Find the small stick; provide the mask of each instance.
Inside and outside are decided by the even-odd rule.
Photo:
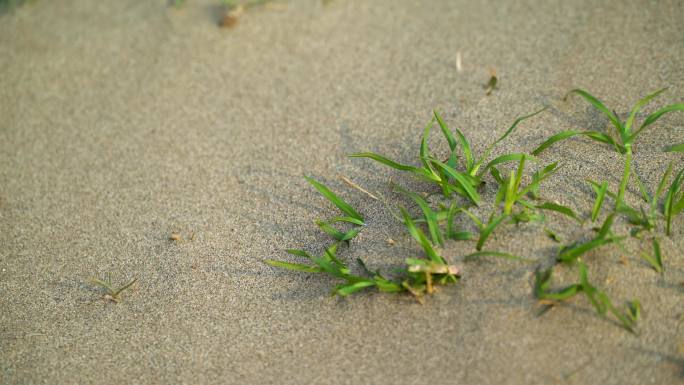
[[[374,195],[357,184],[353,182],[349,179],[342,175],[340,175],[340,179],[344,182],[351,187],[356,189],[366,194],[370,197],[375,200],[379,199]]]
[[[456,68],[459,73],[463,71],[462,64],[462,56],[460,51],[459,50],[456,54]]]

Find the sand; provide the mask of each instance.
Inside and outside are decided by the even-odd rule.
[[[421,252],[384,206],[340,182],[342,174],[370,190],[382,192],[393,203],[408,203],[388,190],[388,178],[423,192],[432,188],[366,160],[348,159],[347,153],[373,150],[407,163],[416,162],[421,131],[436,107],[450,124],[464,130],[478,153],[520,115],[548,105],[550,110],[528,121],[495,152],[530,151],[548,135],[567,128],[605,129],[606,121],[578,97],[562,102],[563,93],[575,87],[587,88],[624,116],[636,100],[659,87],[671,87],[647,112],[660,105],[684,100],[684,3],[674,0],[655,3],[616,1],[532,1],[516,2],[454,1],[336,0],[327,5],[315,0],[291,1],[282,6],[250,10],[233,30],[216,28],[218,1],[190,1],[178,10],[161,1],[34,1],[0,16],[0,377],[2,384],[139,383],[232,384],[503,384],[671,384],[684,382],[683,328],[684,220],[678,217],[673,236],[661,238],[667,271],[660,277],[638,257],[650,244],[629,240],[625,251],[610,246],[589,254],[590,278],[620,303],[638,297],[644,306],[638,335],[632,335],[609,320],[599,318],[586,300],[580,297],[541,316],[530,290],[535,266],[490,258],[464,263],[461,256],[473,251],[472,243],[449,243],[442,253],[465,269],[460,284],[442,289],[422,306],[407,296],[364,293],[345,299],[328,296],[335,280],[274,269],[263,263],[268,258],[293,260],[283,249],[301,247],[318,254],[330,241],[312,222],[336,213],[302,178],[308,174],[328,184],[368,217],[369,227],[340,255],[349,260],[362,256],[372,268],[389,270]],[[545,185],[544,195],[588,215],[594,196],[584,179],[608,180],[614,190],[621,174],[620,158],[597,144],[576,138],[541,154],[539,165],[559,160],[563,169]],[[634,166],[650,187],[655,185],[669,160],[684,167],[681,154],[661,154],[663,145],[684,141],[684,113],[666,116],[638,141]],[[509,226],[498,231],[486,247],[549,262],[558,248],[537,225]],[[106,304],[88,280],[109,273],[118,284],[137,276],[139,282],[120,304]],[[550,213],[548,225],[568,240],[591,236],[590,222],[581,227]],[[499,73],[499,87],[487,98],[483,93],[491,67]],[[629,188],[627,200],[638,204],[638,190]],[[437,134],[431,142],[437,152],[445,146]],[[575,275],[569,268],[559,276],[568,283]],[[182,234],[179,242],[168,240],[173,231]],[[455,59],[460,51],[463,69],[458,72]],[[483,196],[492,200],[493,188],[487,187]]]

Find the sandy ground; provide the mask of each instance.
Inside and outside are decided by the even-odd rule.
[[[431,188],[366,160],[349,160],[346,153],[374,150],[405,162],[416,162],[420,133],[433,108],[442,110],[447,121],[465,131],[478,152],[518,116],[546,105],[551,110],[525,123],[496,152],[531,150],[549,134],[569,128],[604,128],[606,121],[579,99],[560,100],[573,87],[585,87],[623,115],[638,98],[659,87],[671,87],[656,105],[684,100],[684,3],[675,0],[659,2],[534,1],[518,2],[453,1],[337,0],[326,6],[310,0],[249,12],[234,30],[217,29],[216,1],[192,1],[177,10],[160,1],[35,1],[0,17],[0,384],[142,383],[233,384],[456,384],[684,384],[683,324],[684,220],[678,218],[673,236],[662,240],[667,273],[657,276],[638,256],[650,245],[629,241],[625,251],[608,247],[590,254],[591,278],[620,303],[635,297],[643,301],[643,317],[637,337],[598,316],[582,297],[539,317],[530,284],[535,266],[493,259],[463,263],[464,277],[458,285],[442,290],[422,306],[409,297],[365,293],[346,299],[329,297],[332,279],[278,270],[263,264],[267,258],[289,259],[283,249],[299,247],[318,253],[329,241],[312,222],[336,213],[301,177],[309,174],[328,184],[370,218],[368,229],[341,254],[350,261],[361,255],[374,268],[390,269],[421,252],[383,206],[339,182],[339,174],[401,203],[387,188],[388,177],[422,192]],[[542,154],[542,164],[560,160],[563,168],[546,186],[543,194],[588,215],[594,197],[584,180],[591,177],[618,185],[621,169],[619,158],[596,144],[577,138]],[[666,116],[638,141],[635,169],[653,187],[670,159],[684,166],[681,155],[660,153],[663,145],[684,141],[684,114]],[[549,262],[557,247],[536,224],[499,230],[487,247]],[[118,283],[136,276],[140,281],[120,305],[105,304],[87,279],[110,272]],[[567,239],[586,237],[591,231],[549,214],[550,226]],[[443,253],[454,262],[473,250],[472,243],[449,243]],[[501,83],[490,97],[483,96],[489,68],[497,69]],[[180,243],[168,240],[173,231],[182,233]],[[629,189],[627,200],[638,202],[636,189]],[[456,69],[457,52],[462,54],[462,72]],[[434,149],[445,146],[435,134]]]

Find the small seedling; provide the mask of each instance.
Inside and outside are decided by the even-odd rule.
[[[616,208],[621,207],[631,172],[632,156],[632,146],[636,139],[643,130],[655,122],[665,113],[684,110],[684,103],[679,103],[666,106],[654,112],[646,117],[638,129],[631,131],[638,112],[653,99],[664,92],[667,88],[663,88],[639,100],[633,107],[626,121],[622,122],[615,112],[610,110],[598,99],[582,89],[575,89],[566,94],[564,101],[572,94],[578,94],[605,115],[610,120],[616,132],[612,135],[597,131],[581,131],[573,130],[563,131],[551,137],[534,150],[532,154],[537,155],[547,148],[558,142],[577,135],[583,135],[591,139],[602,143],[611,145],[615,150],[624,155],[624,167],[623,174],[616,200]]]
[[[137,278],[135,278],[126,284],[118,288],[115,288],[112,283],[111,277],[111,273],[107,273],[107,277],[106,280],[101,280],[97,278],[91,278],[90,281],[92,284],[100,287],[105,289],[105,293],[102,298],[106,301],[110,301],[115,303],[119,303],[123,300],[122,296],[122,292],[130,287],[137,282]]]
[[[338,241],[349,241],[358,235],[359,232],[363,230],[365,224],[363,216],[357,212],[354,208],[341,198],[334,193],[325,185],[309,177],[304,178],[313,186],[327,199],[342,211],[347,216],[335,217],[326,221],[318,221],[316,222],[319,227]],[[354,226],[346,232],[340,231],[331,225],[340,222],[349,223]]]

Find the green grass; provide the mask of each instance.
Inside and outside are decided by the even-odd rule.
[[[585,131],[573,130],[563,131],[550,137],[531,153],[537,155],[557,142],[564,140],[577,135],[582,135],[600,143],[607,144],[624,156],[623,174],[615,203],[618,208],[624,200],[624,195],[630,178],[632,162],[632,146],[641,133],[666,113],[684,110],[684,103],[679,103],[666,106],[659,109],[645,117],[639,127],[634,131],[634,124],[638,113],[655,98],[664,92],[667,88],[663,88],[648,95],[640,100],[633,106],[627,119],[623,122],[614,111],[608,109],[599,99],[582,89],[574,89],[567,94],[564,99],[573,94],[579,95],[607,117],[613,127],[614,131],[610,133],[605,133],[597,131]]]
[[[127,289],[128,289],[137,282],[137,278],[132,279],[132,280],[120,287],[115,287],[111,279],[111,273],[107,273],[107,278],[103,280],[96,278],[91,278],[90,283],[101,288],[105,290],[105,294],[103,295],[103,299],[117,303],[123,301],[122,293]]]
[[[566,96],[577,94],[603,113],[612,125],[612,132],[569,130],[553,135],[530,153],[510,153],[491,158],[494,148],[514,132],[519,123],[541,113],[544,109],[519,118],[478,156],[473,152],[471,144],[460,129],[451,130],[438,112],[434,111],[432,119],[423,129],[416,165],[402,164],[381,155],[369,152],[350,154],[351,158],[367,158],[425,181],[439,189],[441,197],[426,199],[431,193],[411,191],[391,181],[389,186],[412,202],[411,212],[418,213],[413,216],[402,206],[393,207],[382,195],[380,201],[420,247],[418,255],[403,256],[403,264],[389,276],[369,269],[363,259],[357,259],[358,268],[353,270],[339,253],[342,249],[338,246],[356,238],[359,232],[368,228],[365,218],[357,210],[322,183],[307,177],[307,181],[342,214],[327,220],[316,220],[317,225],[335,241],[317,258],[302,250],[286,250],[291,255],[305,260],[300,262],[267,260],[268,265],[304,273],[326,275],[341,283],[334,285],[332,293],[343,297],[372,287],[381,292],[409,293],[422,303],[426,296],[435,292],[436,286],[457,283],[462,272],[439,252],[450,242],[458,242],[465,252],[461,255],[464,263],[484,257],[496,257],[518,262],[535,263],[540,262],[505,250],[487,250],[485,246],[496,230],[510,223],[542,231],[559,246],[553,256],[555,265],[544,270],[538,269],[533,289],[535,298],[554,304],[582,294],[602,317],[609,316],[627,330],[634,332],[641,312],[640,301],[629,301],[625,307],[616,307],[606,293],[595,286],[588,279],[589,264],[602,261],[602,249],[617,246],[625,253],[629,252],[622,241],[630,235],[640,237],[641,232],[649,231],[653,253],[642,253],[642,257],[656,272],[663,272],[662,252],[655,232],[663,228],[666,236],[672,235],[673,221],[684,209],[684,168],[673,177],[673,163],[669,164],[656,187],[649,189],[632,169],[632,146],[640,134],[667,113],[684,109],[684,104],[675,104],[661,108],[643,118],[640,125],[635,129],[640,110],[665,90],[658,90],[637,102],[624,122],[600,101],[586,91],[575,89]],[[526,169],[528,163],[537,161],[536,156],[556,143],[578,135],[582,135],[609,146],[623,156],[624,166],[617,192],[611,191],[608,182],[588,181],[595,192],[591,212],[581,213],[547,198],[542,186],[560,169],[557,161],[538,168],[530,174]],[[595,224],[602,215],[603,219],[590,236],[582,235],[566,240],[544,225],[546,214],[567,218],[566,223],[584,231],[585,217]],[[552,271],[559,265],[578,270],[578,281],[560,288],[551,288]],[[428,146],[430,135],[435,126],[439,128],[448,148],[448,156],[444,159],[438,158]],[[643,201],[640,205],[631,206],[623,200],[631,176],[634,176]],[[684,143],[664,146],[664,151],[675,153],[684,152]],[[493,183],[496,194],[490,198],[482,186]],[[628,224],[628,235],[618,233],[624,228],[613,225],[622,221]],[[484,221],[477,216],[484,208],[491,209]],[[615,205],[606,205],[606,200],[612,200]],[[476,228],[476,232],[467,231],[470,226]],[[361,188],[366,195],[376,196]]]
[[[453,193],[463,196],[476,205],[480,204],[481,198],[477,190],[482,185],[482,178],[486,171],[500,164],[519,160],[529,155],[521,153],[513,154],[507,154],[488,160],[495,146],[505,139],[515,130],[519,123],[540,113],[546,109],[542,109],[530,114],[517,118],[514,122],[498,139],[488,146],[480,157],[476,157],[472,151],[470,143],[462,131],[456,128],[453,133],[436,110],[433,117],[423,131],[419,154],[421,166],[416,166],[401,164],[381,155],[370,152],[366,152],[351,154],[351,158],[368,158],[394,169],[407,172],[425,181],[436,184],[442,189],[444,196],[448,198]],[[448,158],[442,161],[434,157],[428,147],[428,137],[436,121],[448,145],[450,152]]]

